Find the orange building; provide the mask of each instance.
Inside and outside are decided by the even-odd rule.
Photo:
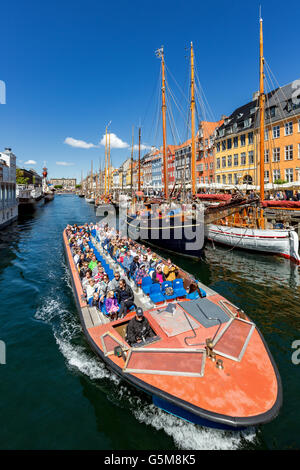
[[[201,121],[198,132],[196,138],[196,184],[206,183],[206,184],[215,182],[214,153],[214,143],[215,129],[223,124],[223,120],[215,122]]]

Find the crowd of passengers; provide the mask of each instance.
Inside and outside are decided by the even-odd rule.
[[[178,267],[168,259],[166,264],[150,249],[125,237],[121,237],[119,233],[106,225],[101,227],[90,223],[80,227],[76,225],[68,225],[66,231],[75,263],[77,267],[85,295],[89,304],[102,311],[104,307],[106,313],[113,320],[124,317],[130,309],[135,308],[134,299],[134,294],[129,282],[132,279],[136,285],[140,286],[144,277],[150,276],[153,283],[162,283],[166,281],[173,281],[178,276]],[[122,275],[119,270],[114,271],[112,280],[94,253],[94,249],[90,247],[91,235],[93,229],[97,231],[98,238],[103,247],[122,267],[126,274]]]

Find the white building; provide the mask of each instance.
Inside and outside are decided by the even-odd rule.
[[[5,148],[4,152],[0,152],[0,229],[17,219],[18,213],[18,205],[16,197],[16,156],[12,152],[10,148]]]

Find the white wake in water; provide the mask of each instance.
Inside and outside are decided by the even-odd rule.
[[[232,432],[212,429],[198,426],[178,418],[163,411],[152,405],[148,405],[140,409],[134,411],[134,415],[139,421],[151,426],[158,430],[164,430],[168,435],[172,437],[178,448],[186,450],[229,450],[238,449],[241,445],[243,439],[248,442],[254,442],[256,435],[255,429],[241,432]]]

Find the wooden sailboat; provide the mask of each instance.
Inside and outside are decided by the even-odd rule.
[[[274,227],[267,223],[263,210],[264,200],[264,123],[265,119],[264,115],[265,105],[264,82],[263,32],[262,19],[260,17],[260,79],[259,102],[260,122],[259,120],[260,140],[259,146],[260,166],[260,200],[262,204],[245,205],[239,212],[234,212],[229,216],[227,215],[212,223],[209,221],[217,217],[214,215],[206,217],[205,235],[209,239],[216,243],[249,250],[254,251],[278,255],[290,259],[296,263],[300,263],[300,259],[298,251],[299,245],[298,235],[293,228],[283,229]]]
[[[162,47],[156,51],[157,57],[161,58],[162,76],[162,84],[161,88],[162,96],[162,109],[163,145],[162,147],[163,169],[164,198],[160,201],[144,201],[142,210],[138,210],[134,204],[131,208],[131,212],[128,215],[127,220],[129,235],[133,238],[139,238],[155,246],[171,252],[181,253],[184,257],[201,258],[203,254],[204,236],[203,220],[201,218],[201,213],[195,210],[184,210],[181,205],[171,205],[168,188],[167,158],[166,117],[166,89],[165,72],[164,49]],[[194,55],[193,44],[191,42],[191,100],[192,130],[192,186],[194,194],[196,185],[195,156],[195,109],[194,86]]]

